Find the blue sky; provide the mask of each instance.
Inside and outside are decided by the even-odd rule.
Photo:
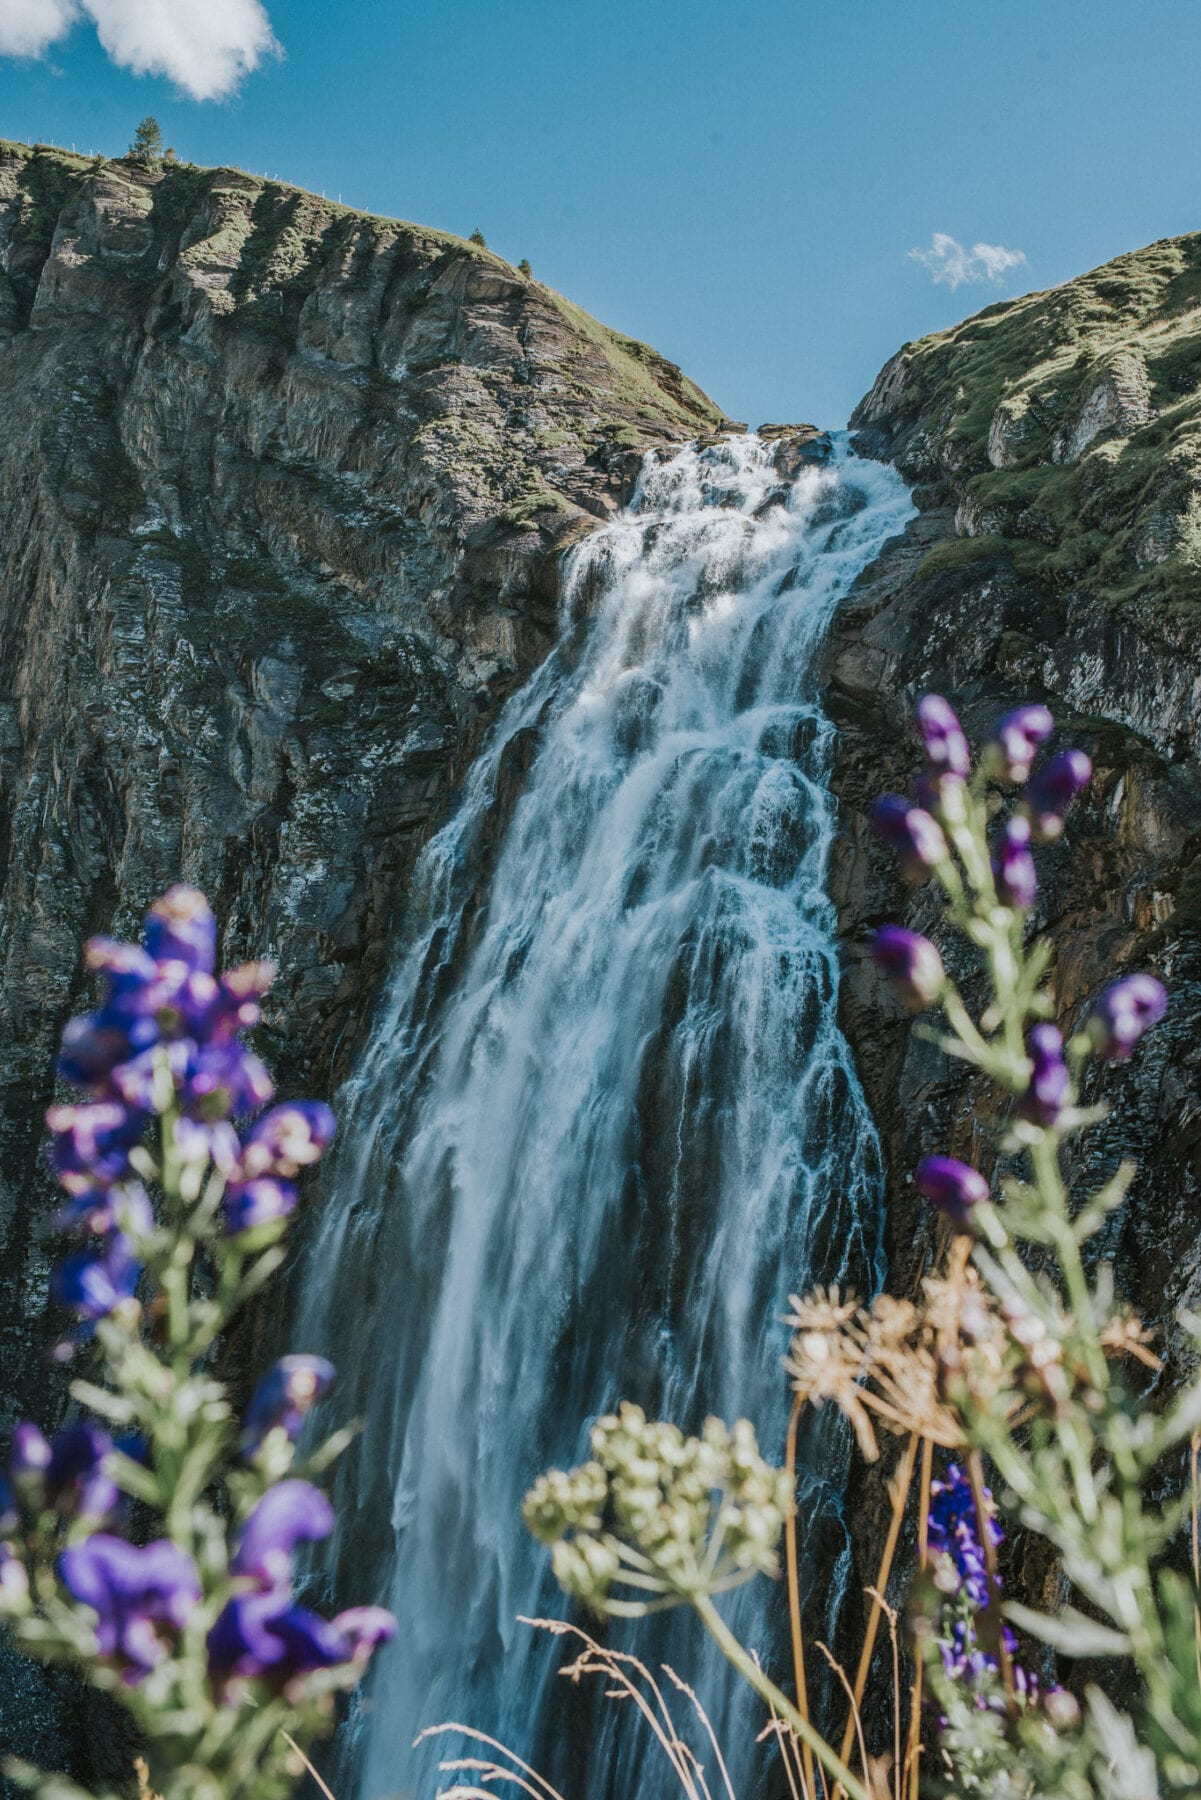
[[[1004,0],[608,0],[604,7],[563,0],[355,0],[262,0],[282,55],[267,54],[260,0],[0,0],[0,45],[27,45],[61,32],[39,58],[0,58],[0,135],[120,152],[148,110],[183,157],[275,174],[363,207],[465,233],[480,226],[492,246],[615,326],[655,344],[740,419],[840,423],[895,347],[1005,296],[1051,285],[1150,239],[1201,227],[1201,3],[1190,0]],[[102,50],[98,27],[119,62],[168,69],[197,89],[221,87],[241,63],[256,63],[227,98],[195,100],[164,74],[132,72]],[[201,35],[162,45],[163,7]],[[925,264],[936,233],[954,242]]]

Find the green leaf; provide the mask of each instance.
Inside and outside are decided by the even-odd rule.
[[[1125,1634],[1090,1618],[1069,1606],[1057,1615],[1046,1615],[1013,1600],[1003,1605],[1004,1614],[1020,1629],[1066,1655],[1074,1657],[1123,1656],[1130,1654],[1130,1642]]]
[[[133,1422],[137,1416],[137,1411],[131,1401],[85,1380],[79,1379],[72,1382],[70,1390],[72,1395],[92,1411],[118,1424],[127,1424]]]

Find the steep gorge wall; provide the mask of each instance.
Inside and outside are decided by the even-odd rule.
[[[889,363],[853,418],[861,451],[893,460],[913,486],[920,514],[868,572],[838,618],[828,647],[829,707],[841,735],[836,780],[845,826],[831,872],[849,953],[842,1012],[886,1146],[890,1283],[911,1292],[936,1253],[936,1225],[910,1180],[920,1155],[944,1148],[972,1162],[986,1154],[980,1124],[995,1117],[999,1099],[916,1035],[868,962],[869,929],[892,917],[939,936],[933,887],[906,891],[867,823],[877,793],[907,789],[920,761],[911,708],[923,691],[950,695],[977,743],[1000,712],[1028,698],[1047,702],[1060,724],[1057,742],[1087,749],[1097,772],[1063,842],[1039,856],[1043,883],[1034,923],[1056,946],[1049,978],[1061,1023],[1074,1025],[1105,980],[1135,967],[1156,971],[1170,987],[1171,1011],[1128,1068],[1093,1073],[1088,1096],[1111,1104],[1113,1117],[1081,1142],[1077,1179],[1095,1186],[1123,1154],[1139,1158],[1139,1177],[1098,1241],[1129,1301],[1162,1330],[1162,1394],[1192,1357],[1174,1321],[1177,1308],[1201,1301],[1201,668],[1201,563],[1193,530],[1201,498],[1201,237],[1158,243],[1054,291],[990,309],[954,330],[906,347]],[[879,1484],[866,1484],[861,1519],[866,1581],[886,1502]],[[974,990],[971,961],[956,950],[952,968]],[[1036,1591],[1047,1571],[1028,1563],[1023,1577]]]
[[[442,233],[363,215],[231,170],[145,169],[0,144],[0,1272],[0,1438],[22,1413],[50,1423],[63,1386],[45,1362],[57,1325],[46,1300],[47,1255],[38,1231],[50,1200],[38,1156],[59,1028],[85,1000],[78,946],[90,931],[132,935],[150,898],[181,876],[208,892],[225,926],[224,959],[270,954],[281,966],[262,1037],[284,1093],[329,1093],[363,1027],[405,900],[405,878],[418,842],[437,823],[497,704],[548,648],[554,626],[559,552],[622,501],[644,449],[722,427],[721,412],[655,351],[612,332],[487,251]],[[0,1738],[7,1752],[61,1754],[75,1728],[54,1717],[32,1671],[0,1669]]]

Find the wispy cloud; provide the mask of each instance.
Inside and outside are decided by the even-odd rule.
[[[0,0],[0,55],[36,58],[67,35],[81,17],[94,24],[104,49],[114,62],[139,74],[164,75],[195,100],[219,99],[233,92],[244,77],[279,49],[261,0]]]
[[[947,285],[954,289],[965,283],[996,282],[1009,270],[1025,263],[1026,253],[1003,246],[977,242],[968,249],[948,233],[934,232],[930,249],[913,249],[907,254],[929,272],[934,283]]]

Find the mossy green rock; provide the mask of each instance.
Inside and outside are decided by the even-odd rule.
[[[851,420],[865,447],[890,457],[915,482],[940,484],[955,497],[958,533],[1004,540],[1021,572],[1062,589],[1085,583],[1105,603],[1190,612],[1201,603],[1201,234],[1190,234],[1131,253],[1054,290],[988,308],[955,328],[904,346],[885,368]]]

